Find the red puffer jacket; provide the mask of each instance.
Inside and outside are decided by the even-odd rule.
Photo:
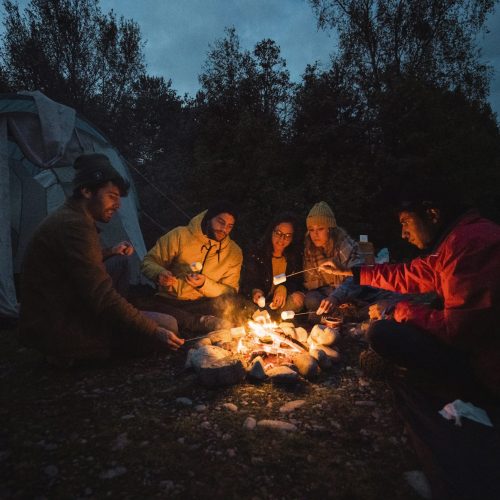
[[[463,215],[449,232],[444,237],[435,252],[425,257],[417,258],[406,264],[387,264],[361,267],[360,283],[403,293],[420,293],[434,291],[443,299],[444,306],[442,310],[433,309],[428,306],[403,302],[397,304],[394,314],[395,321],[408,322],[429,332],[446,342],[472,353],[478,349],[484,350],[486,345],[499,345],[500,327],[495,324],[500,310],[500,226],[480,216],[476,211],[470,211]]]

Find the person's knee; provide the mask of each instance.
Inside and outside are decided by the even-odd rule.
[[[149,318],[155,322],[161,327],[173,332],[173,333],[177,334],[179,331],[177,319],[172,315],[159,312],[145,311],[141,311],[143,315],[147,316]]]
[[[366,337],[371,347],[377,352],[384,352],[390,336],[389,325],[390,321],[384,320],[379,320],[381,321],[376,321],[371,324],[366,334]]]

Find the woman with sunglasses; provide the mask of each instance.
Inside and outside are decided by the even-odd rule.
[[[301,270],[302,260],[300,249],[302,239],[298,233],[299,225],[295,214],[284,212],[277,215],[269,225],[260,244],[245,256],[243,265],[242,284],[242,291],[253,303],[262,307],[265,299],[265,306],[271,310],[271,316],[275,317],[284,310],[300,311],[303,307],[304,295],[301,291],[302,285],[301,275],[289,277],[285,282],[279,285],[273,285],[273,276],[281,274],[290,274]]]

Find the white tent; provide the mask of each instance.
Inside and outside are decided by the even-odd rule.
[[[125,239],[131,241],[136,251],[132,260],[132,282],[140,282],[139,263],[146,251],[138,220],[138,203],[130,174],[122,158],[98,129],[76,114],[75,110],[52,101],[39,92],[0,95],[0,317],[17,317],[18,307],[13,275],[20,273],[24,251],[34,230],[44,217],[63,203],[66,196],[72,193],[71,184],[74,170],[71,166],[75,158],[81,154],[94,152],[106,154],[117,171],[130,181],[132,187],[128,197],[122,199],[121,208],[109,224],[101,225],[103,246],[110,246]]]

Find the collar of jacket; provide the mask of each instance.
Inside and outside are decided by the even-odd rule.
[[[88,212],[79,201],[72,198],[67,198],[64,205],[65,207],[82,215],[87,219],[89,223],[93,224],[98,234],[102,230],[97,226],[96,222]]]
[[[478,209],[470,209],[460,215],[454,219],[448,224],[444,226],[443,230],[439,233],[435,241],[429,248],[425,255],[436,253],[439,248],[443,242],[454,229],[459,226],[463,224],[467,224],[474,220],[478,219],[480,216]]]
[[[199,240],[201,247],[207,248],[211,248],[215,245],[218,249],[219,253],[229,246],[231,239],[229,234],[221,241],[213,240],[203,233],[201,226],[201,223],[207,211],[205,210],[191,219],[188,225],[189,230],[195,238]]]

